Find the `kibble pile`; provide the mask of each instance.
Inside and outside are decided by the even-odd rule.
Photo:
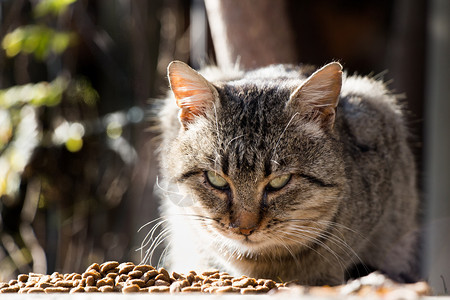
[[[50,275],[45,275],[32,273],[19,275],[18,279],[0,283],[0,293],[68,293],[91,292],[111,292],[134,293],[194,292],[215,293],[238,293],[245,294],[266,293],[275,288],[281,288],[285,285],[268,279],[256,279],[243,276],[234,278],[227,273],[216,271],[209,271],[198,274],[191,270],[188,274],[179,274],[174,272],[170,275],[166,269],[162,268],[157,269],[149,265],[136,265],[130,262],[122,263],[111,261],[100,264],[95,263],[89,266],[83,274],[76,273],[66,274],[54,273]]]
[[[187,274],[180,274],[175,272],[171,274],[164,268],[157,269],[149,265],[136,265],[130,262],[120,263],[112,261],[100,264],[94,263],[88,267],[84,273],[61,274],[57,272],[47,275],[32,273],[19,275],[17,279],[6,282],[0,282],[0,293],[65,293],[98,292],[145,293],[182,293],[191,292],[214,293],[218,294],[225,293],[255,294],[273,292],[286,292],[296,295],[309,295],[327,297],[350,295],[366,297],[397,299],[416,299],[420,296],[430,295],[430,287],[424,282],[419,282],[412,284],[402,284],[396,283],[379,273],[375,272],[368,275],[339,286],[306,287],[289,283],[278,283],[269,279],[257,279],[244,276],[234,277],[225,272],[209,271],[198,274],[192,270]]]

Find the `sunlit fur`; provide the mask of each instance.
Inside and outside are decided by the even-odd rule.
[[[350,270],[358,265],[380,270],[397,280],[412,279],[416,276],[415,258],[417,219],[417,199],[414,162],[407,144],[407,135],[401,109],[395,95],[390,94],[383,83],[369,78],[343,75],[336,116],[325,127],[322,110],[333,103],[317,103],[317,93],[313,104],[305,104],[307,95],[294,93],[313,72],[310,68],[277,65],[250,72],[240,72],[236,76],[209,70],[215,79],[211,83],[218,94],[200,105],[210,108],[181,126],[175,99],[168,97],[160,113],[162,146],[159,151],[161,170],[158,180],[158,189],[162,199],[161,208],[162,218],[147,226],[148,235],[142,243],[143,261],[150,262],[154,249],[164,244],[162,263],[175,271],[202,270],[213,267],[238,275],[244,274],[260,278],[271,278],[284,281],[297,280],[303,284],[339,284],[350,276]],[[236,225],[242,212],[258,217],[258,227],[249,235],[244,235]],[[210,185],[205,177],[204,171],[215,171],[228,181],[230,190],[220,190]],[[271,190],[266,187],[272,179],[285,174],[293,174],[288,183],[279,190]],[[333,94],[314,80],[312,90],[332,99]]]

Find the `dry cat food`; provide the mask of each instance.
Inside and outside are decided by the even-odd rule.
[[[278,283],[269,279],[257,279],[244,276],[234,277],[225,272],[213,271],[206,271],[200,274],[192,271],[186,274],[180,274],[173,271],[171,275],[165,268],[158,268],[148,265],[136,265],[130,262],[121,263],[114,261],[110,261],[100,264],[94,263],[88,267],[84,273],[80,274],[76,273],[62,274],[56,272],[50,275],[32,273],[19,275],[17,279],[6,282],[0,282],[0,293],[64,293],[97,292],[148,293],[180,293],[191,292],[214,293],[218,294],[225,293],[255,294],[264,293],[285,292],[306,295],[336,296],[341,295],[372,295],[385,296],[389,293],[399,293],[404,296],[406,292],[413,297],[430,294],[428,284],[422,282],[411,284],[397,284],[380,274],[374,273],[340,286],[332,287],[307,287],[296,285],[292,283]]]
[[[275,288],[284,287],[283,283],[276,283],[272,280],[266,279],[256,279],[243,276],[234,278],[227,273],[216,271],[207,271],[200,274],[192,271],[187,274],[179,274],[175,272],[171,274],[163,268],[157,269],[149,265],[136,265],[130,262],[121,263],[110,261],[100,265],[96,263],[89,266],[83,274],[74,273],[68,274],[61,274],[57,272],[50,275],[45,275],[32,273],[19,275],[17,279],[0,283],[0,293],[67,293],[90,292],[105,292],[140,293],[145,292],[154,293],[171,292],[169,293],[186,292],[225,293],[238,293],[245,294],[266,293]]]

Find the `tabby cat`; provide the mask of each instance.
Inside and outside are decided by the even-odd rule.
[[[310,68],[287,65],[275,65],[251,71],[222,72],[217,69],[206,69],[203,76],[181,61],[173,61],[168,68],[171,93],[160,112],[161,146],[159,153],[161,172],[158,182],[163,198],[161,207],[165,228],[154,245],[166,239],[166,262],[173,270],[182,271],[217,268],[233,275],[246,275],[258,278],[271,278],[285,281],[294,280],[307,285],[340,284],[352,276],[378,269],[398,281],[414,280],[416,274],[417,214],[418,201],[414,160],[407,143],[408,136],[402,109],[396,96],[390,93],[383,82],[367,77],[347,76],[339,63],[333,62],[315,71]]]

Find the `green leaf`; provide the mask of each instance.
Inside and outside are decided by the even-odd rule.
[[[70,4],[71,4],[77,1],[75,0],[40,0],[38,4],[35,6],[34,11],[36,17],[41,17],[50,14],[52,14],[56,16],[61,14],[65,12]]]

